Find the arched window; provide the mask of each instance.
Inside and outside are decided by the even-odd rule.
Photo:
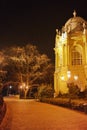
[[[82,63],[82,52],[80,48],[76,46],[74,46],[72,50],[71,57],[72,55],[72,65],[81,65]]]

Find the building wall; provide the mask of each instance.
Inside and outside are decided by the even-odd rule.
[[[54,88],[56,93],[59,94],[60,90],[63,93],[67,93],[68,91],[67,84],[73,82],[74,82],[74,84],[78,85],[78,86],[82,92],[85,89],[87,77],[87,34],[83,34],[83,32],[80,32],[71,34],[71,35],[66,32],[61,34],[61,36],[58,32],[58,30],[57,30],[55,41],[55,49],[54,47],[55,55],[55,64],[54,81]],[[79,64],[74,64],[73,61],[74,61],[75,63],[75,59],[73,60],[73,56],[72,55],[74,54],[74,50],[75,51],[79,52],[76,54],[78,57],[79,53],[80,53],[82,57],[82,60],[76,59],[77,62],[82,62]],[[67,76],[67,72],[70,71],[70,73],[71,77],[69,79]],[[74,79],[75,77],[76,75],[78,78],[79,79]]]

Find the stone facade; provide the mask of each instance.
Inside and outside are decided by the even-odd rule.
[[[62,28],[60,32],[57,28],[56,30],[55,45],[54,52],[55,50],[55,64],[54,81],[54,85],[55,93],[58,94],[59,94],[60,90],[63,93],[67,93],[68,91],[67,84],[73,83],[77,85],[81,89],[79,90],[83,91],[87,85],[87,21],[80,17],[76,16],[76,11],[73,12],[73,17],[68,20],[65,24],[63,28]]]

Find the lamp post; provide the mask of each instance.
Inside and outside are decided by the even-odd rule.
[[[8,97],[11,93],[12,86],[10,86],[12,85],[8,86],[7,93],[7,95]]]

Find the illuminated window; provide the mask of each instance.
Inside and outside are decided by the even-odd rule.
[[[77,51],[77,48],[74,47],[72,51],[72,65],[81,65],[82,63],[82,56],[81,52]]]

